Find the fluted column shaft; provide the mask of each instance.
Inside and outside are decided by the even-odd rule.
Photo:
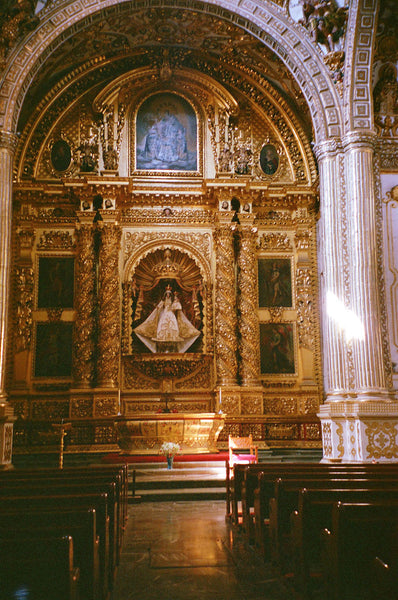
[[[240,381],[243,386],[258,385],[260,368],[259,351],[259,323],[257,306],[258,302],[256,246],[257,232],[253,225],[254,215],[247,215],[244,223],[241,219],[239,249],[237,262],[238,270],[238,298],[237,305],[239,317],[238,327],[239,331],[239,352],[240,362],[239,367]],[[244,219],[245,215],[240,218]]]
[[[94,309],[95,279],[96,275],[95,268],[94,230],[91,215],[90,222],[84,222],[84,216],[82,215],[76,229],[77,244],[76,267],[76,280],[75,303],[76,317],[74,329],[74,345],[73,368],[74,383],[76,387],[90,387],[94,378],[94,346],[95,318]]]
[[[120,338],[120,293],[119,270],[119,259],[121,232],[119,225],[114,222],[101,222],[101,234],[99,256],[98,315],[98,331],[97,384],[102,387],[117,387],[119,380]]]
[[[346,199],[343,175],[342,149],[332,144],[325,143],[316,148],[319,168],[320,194],[321,211],[318,226],[318,254],[319,284],[322,330],[324,386],[327,400],[340,400],[345,397],[350,387],[349,376],[349,358],[347,342],[337,320],[331,312],[330,303],[337,305],[346,305],[348,291],[347,254]]]
[[[0,132],[0,171],[2,179],[0,189],[0,401],[6,400],[6,354],[8,323],[10,288],[11,254],[12,254],[11,241],[12,201],[12,187],[13,157],[17,139],[14,134],[4,132]]]
[[[237,338],[236,333],[237,327],[236,304],[234,247],[233,231],[235,226],[228,222],[219,224],[215,232],[216,256],[215,315],[215,326],[216,334],[215,347],[217,378],[218,385],[233,385],[237,383]]]
[[[384,357],[382,338],[382,318],[379,287],[380,283],[378,264],[376,199],[374,173],[374,158],[373,139],[354,136],[348,136],[345,142],[346,147],[345,158],[347,178],[347,219],[349,246],[349,276],[351,295],[351,309],[363,326],[363,336],[352,340],[352,346],[354,381],[354,391],[360,400],[388,397],[392,395],[388,388],[388,379]]]

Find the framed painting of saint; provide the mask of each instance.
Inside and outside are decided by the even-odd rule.
[[[167,92],[163,92],[151,96],[142,103],[137,112],[135,123],[135,161],[134,170],[145,173],[154,172],[172,172],[197,173],[199,161],[198,144],[198,128],[196,112],[186,99],[176,94]]]
[[[292,281],[292,266],[290,258],[260,258],[258,261],[258,280],[259,308],[280,307],[289,308],[293,308]]]
[[[260,323],[260,351],[261,375],[281,375],[285,374],[292,375],[296,374],[294,342],[294,327],[293,323]]]
[[[71,376],[72,366],[72,346],[73,326],[73,322],[38,322],[36,325],[36,339],[35,350],[34,373],[34,377],[56,377],[65,378]]]
[[[264,174],[271,176],[275,174],[278,169],[279,165],[279,157],[275,146],[271,144],[265,144],[261,149],[259,158],[260,166]]]
[[[51,164],[54,170],[58,172],[62,173],[67,171],[71,165],[72,161],[72,151],[70,146],[66,140],[62,139],[57,139],[53,144],[51,148],[50,155]]]
[[[74,257],[39,257],[38,299],[37,308],[56,308],[73,309],[74,287]]]

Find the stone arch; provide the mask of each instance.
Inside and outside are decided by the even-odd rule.
[[[299,84],[308,103],[312,118],[317,142],[330,137],[339,137],[342,133],[342,118],[340,112],[338,95],[327,68],[313,46],[308,34],[300,28],[272,2],[265,0],[252,0],[249,5],[241,5],[240,0],[180,0],[178,9],[187,8],[224,18],[251,34],[275,52],[290,70]],[[82,0],[82,2],[44,9],[39,27],[10,54],[0,89],[0,127],[5,131],[16,132],[18,116],[27,90],[35,74],[53,50],[68,37],[89,23],[91,24],[108,10],[124,11],[136,6],[136,0]],[[174,0],[148,0],[147,7],[175,7]]]

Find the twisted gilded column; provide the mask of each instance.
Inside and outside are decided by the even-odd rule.
[[[121,230],[115,219],[113,211],[101,211],[105,220],[100,222],[99,276],[98,281],[98,333],[97,382],[99,387],[117,387],[119,380],[120,338],[120,293],[119,270],[119,258],[121,234]]]
[[[74,342],[73,369],[74,385],[78,388],[89,388],[94,378],[95,308],[94,302],[95,296],[95,281],[96,273],[94,239],[94,232],[92,214],[81,213],[76,229],[77,246],[76,261],[76,277],[75,304],[76,318],[74,326]]]
[[[13,424],[15,420],[12,407],[6,402],[6,355],[8,324],[10,288],[11,254],[12,256],[11,236],[12,208],[12,185],[13,159],[17,138],[14,134],[7,132],[0,132],[0,173],[1,177],[0,194],[0,469],[5,469],[11,467],[13,436]]]
[[[237,383],[237,341],[236,330],[237,326],[235,276],[234,245],[233,231],[236,225],[231,223],[231,217],[229,213],[220,215],[220,220],[215,232],[216,270],[215,303],[215,329],[216,333],[215,348],[217,379],[218,386],[232,385]]]
[[[239,249],[237,262],[238,270],[238,307],[239,321],[238,325],[239,335],[239,352],[240,360],[239,369],[241,386],[254,386],[259,384],[260,361],[259,356],[259,323],[257,305],[258,301],[256,248],[257,230],[254,226],[254,214],[245,215],[241,214],[240,223]]]

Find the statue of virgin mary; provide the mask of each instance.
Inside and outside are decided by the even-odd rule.
[[[146,320],[134,329],[137,336],[153,353],[158,352],[176,352],[183,353],[190,347],[200,334],[200,331],[193,326],[183,312],[181,303],[179,299],[178,292],[173,292],[171,286],[167,285],[162,299],[146,319]]]

